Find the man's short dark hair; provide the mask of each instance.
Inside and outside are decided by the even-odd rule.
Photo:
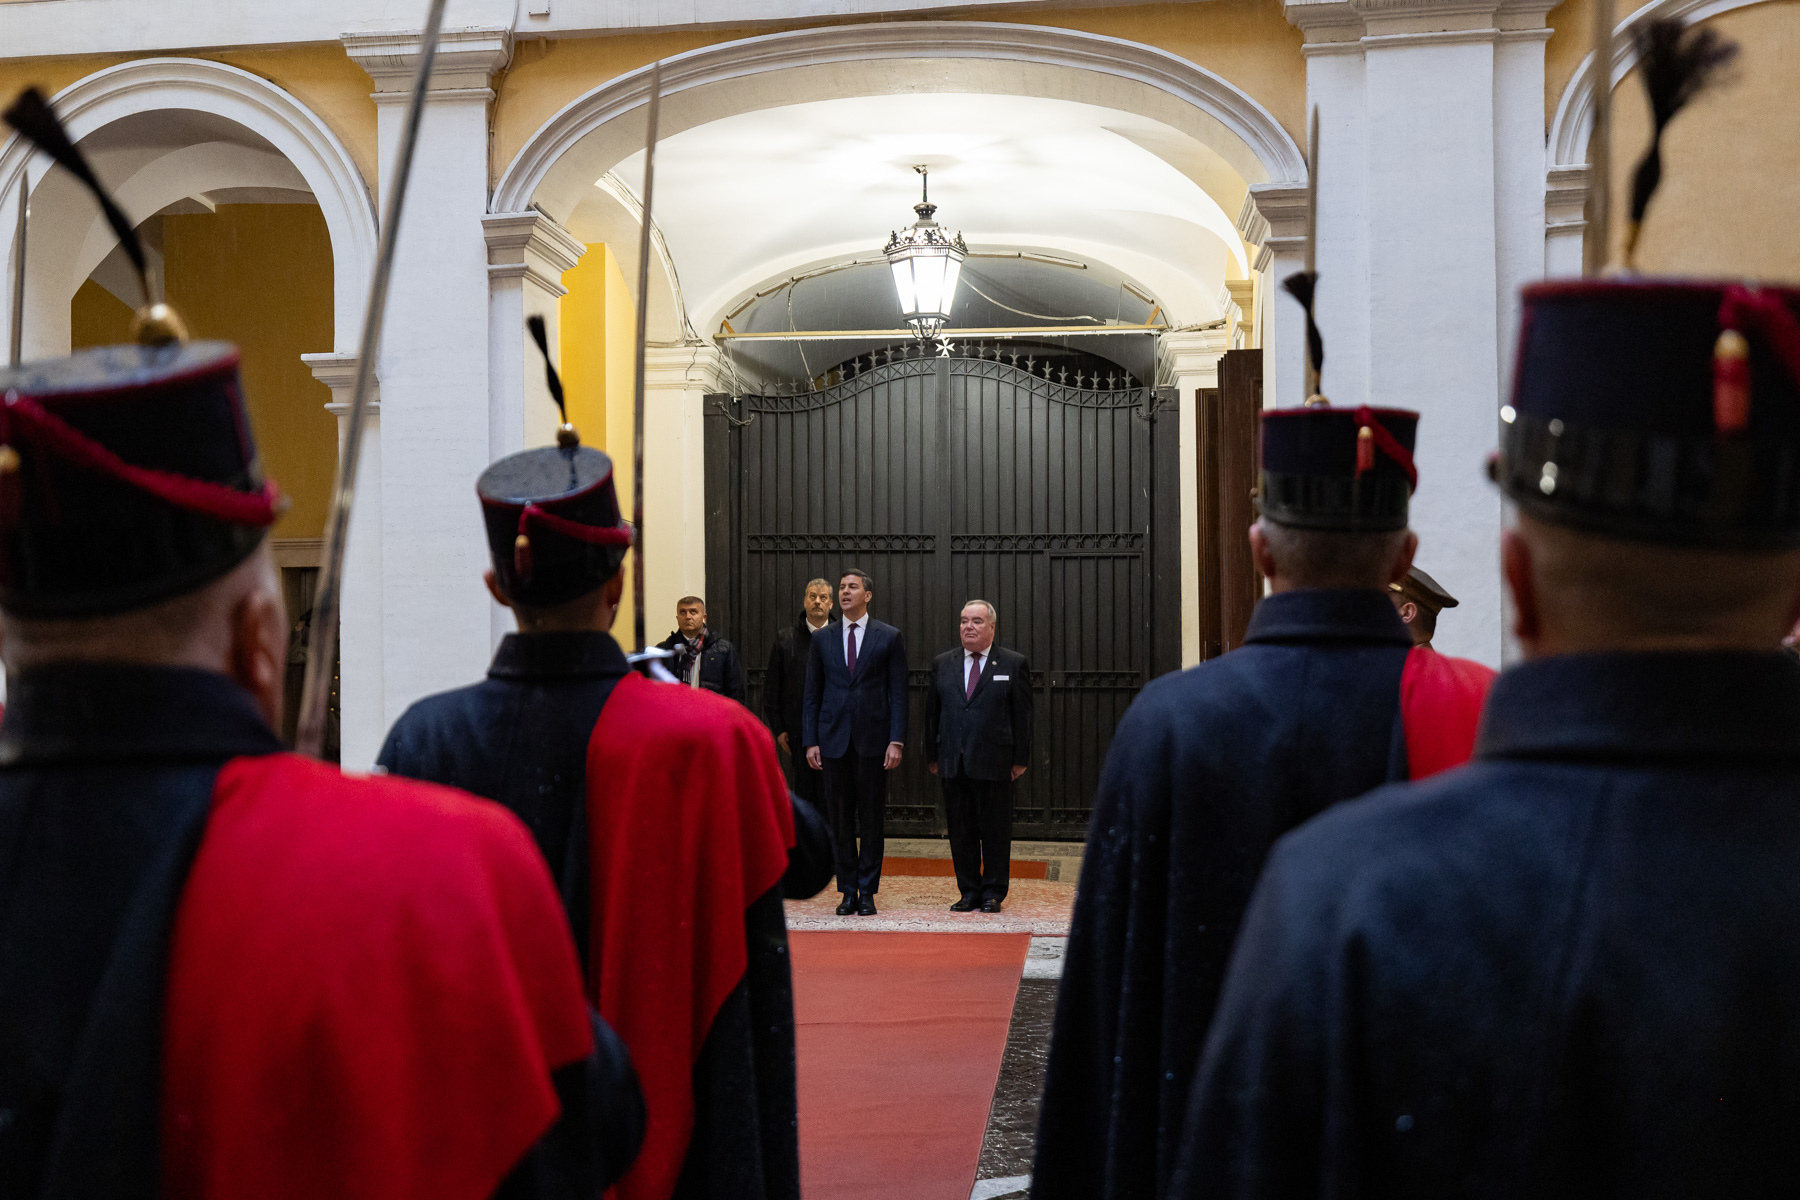
[[[869,592],[873,592],[873,577],[866,572],[857,567],[851,567],[841,570],[839,578],[840,586],[843,578],[854,575],[862,581],[863,588]]]
[[[705,610],[705,603],[702,597],[692,595],[682,597],[677,602],[677,608],[690,604],[697,605]]]
[[[1361,532],[1300,528],[1265,518],[1259,522],[1281,573],[1300,587],[1385,587],[1384,575],[1403,548],[1408,530]]]

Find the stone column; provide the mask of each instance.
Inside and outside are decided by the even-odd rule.
[[[646,353],[645,496],[644,519],[648,568],[645,583],[647,634],[654,643],[671,627],[676,601],[685,594],[705,595],[704,396],[732,391],[729,368],[722,353],[712,344],[649,348]],[[631,449],[627,443],[614,455],[622,509],[630,511]]]
[[[481,581],[488,557],[473,486],[491,455],[488,255],[481,221],[487,215],[489,80],[508,57],[509,30],[464,28],[446,31],[437,52],[398,241],[379,368],[383,386],[380,465],[382,730],[420,696],[477,680],[486,669],[491,644],[492,604]],[[345,50],[372,78],[377,109],[382,197],[387,194],[418,53],[417,31],[344,34]]]
[[[529,212],[482,217],[488,264],[489,459],[495,460],[528,447],[552,444],[560,419],[547,385],[541,355],[524,326],[527,315],[543,315],[552,358],[558,357],[560,300],[567,290],[561,283],[562,272],[572,269],[587,248],[545,214]],[[511,612],[490,601],[490,640],[493,646],[516,627]]]
[[[1372,404],[1416,409],[1422,414],[1417,455],[1421,481],[1412,521],[1421,538],[1419,561],[1463,601],[1436,639],[1443,650],[1498,663],[1501,649],[1500,500],[1481,476],[1482,463],[1496,441],[1497,415],[1516,323],[1518,287],[1543,271],[1543,56],[1549,0],[1288,0],[1285,14],[1305,35],[1309,105],[1321,109],[1323,150],[1319,186],[1319,316],[1327,350],[1323,390],[1337,405]]]
[[[382,619],[381,410],[378,383],[366,411],[356,493],[346,544],[339,622],[341,761],[345,770],[365,771],[374,763],[387,728],[384,700]],[[333,398],[324,408],[338,420],[338,453],[341,460],[358,360],[355,354],[320,353],[301,356],[315,378],[329,388]]]
[[[1155,356],[1157,385],[1179,389],[1180,448],[1179,484],[1180,506],[1182,666],[1193,666],[1201,660],[1200,601],[1201,574],[1198,490],[1212,481],[1199,479],[1198,442],[1198,390],[1217,387],[1218,362],[1230,345],[1230,330],[1224,328],[1160,335]]]

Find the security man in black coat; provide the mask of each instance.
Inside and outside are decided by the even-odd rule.
[[[770,651],[763,689],[764,716],[787,762],[794,791],[817,808],[823,806],[823,772],[807,763],[801,751],[802,721],[807,666],[812,638],[829,623],[833,600],[832,584],[821,577],[808,582],[804,591],[802,611],[794,624],[778,630]]]
[[[926,710],[927,769],[943,781],[950,848],[961,896],[951,911],[999,913],[1008,890],[1012,820],[1012,785],[1027,769],[1032,748],[1033,700],[1028,662],[1022,655],[995,645],[997,612],[987,600],[971,600],[959,617],[961,648],[936,656]]]
[[[1324,407],[1270,409],[1262,414],[1259,520],[1249,533],[1253,557],[1272,590],[1255,608],[1242,647],[1192,669],[1152,681],[1133,703],[1114,734],[1096,798],[1059,994],[1037,1142],[1032,1194],[1042,1200],[1141,1200],[1166,1194],[1190,1086],[1236,930],[1265,856],[1281,835],[1310,816],[1407,773],[1399,685],[1412,640],[1385,590],[1409,568],[1417,540],[1407,527],[1416,413]]]
[[[703,598],[689,595],[677,601],[677,627],[657,648],[674,652],[668,667],[681,683],[721,694],[742,704],[747,698],[742,661],[736,646],[710,629],[706,622],[706,610]]]
[[[1495,682],[1473,764],[1410,788],[1385,789],[1301,828],[1277,846],[1247,916],[1191,1107],[1176,1195],[1239,1198],[1335,1196],[1732,1197],[1800,1194],[1800,1089],[1800,872],[1800,667],[1778,649],[1800,603],[1800,290],[1629,277],[1548,283],[1526,289],[1513,397],[1503,410],[1496,478],[1520,515],[1500,548],[1524,660]],[[1693,52],[1676,25],[1651,36]],[[1668,63],[1645,63],[1645,79],[1668,79]]]

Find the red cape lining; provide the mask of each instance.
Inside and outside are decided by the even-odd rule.
[[[692,1071],[714,1018],[747,968],[745,909],[781,881],[795,837],[792,808],[770,735],[746,708],[720,696],[685,686],[654,683],[632,673],[617,683],[591,736],[587,764],[591,915],[590,999],[629,1047],[645,1098],[647,1122],[643,1147],[630,1173],[616,1187],[619,1200],[666,1200],[677,1183],[695,1122]]]
[[[1419,780],[1467,762],[1472,756],[1482,710],[1496,671],[1472,660],[1443,655],[1427,646],[1414,646],[1403,669],[1401,705],[1410,779]]]
[[[577,961],[555,888],[530,833],[501,807],[440,787],[394,778],[357,779],[294,755],[231,760],[218,775],[206,833],[184,891],[172,934],[165,1022],[163,1114],[164,1195],[267,1200],[486,1200],[560,1112],[549,1072],[586,1056],[593,1046]]]

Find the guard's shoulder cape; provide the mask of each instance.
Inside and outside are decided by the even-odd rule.
[[[608,699],[590,739],[586,773],[590,872],[590,997],[630,1049],[645,1097],[648,1125],[639,1159],[617,1189],[620,1200],[661,1200],[671,1194],[681,1172],[694,1124],[693,1069],[715,1017],[748,968],[745,911],[781,881],[795,837],[791,803],[768,731],[742,705],[703,690],[653,683],[633,674],[621,679]]]
[[[1440,654],[1428,646],[1416,646],[1409,652],[1401,679],[1401,710],[1407,754],[1408,778],[1416,781],[1467,762],[1473,753],[1480,717],[1496,671],[1472,660]]]
[[[399,1200],[485,1200],[555,1119],[559,1108],[550,1072],[589,1054],[592,1043],[576,959],[550,878],[527,831],[500,807],[440,787],[392,778],[354,779],[293,755],[231,759],[216,777],[212,811],[171,931],[165,1026],[162,1118],[165,1194],[174,1196]]]

